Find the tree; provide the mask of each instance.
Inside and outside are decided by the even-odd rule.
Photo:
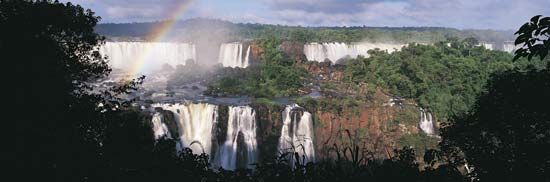
[[[443,140],[441,144],[443,148],[452,149],[456,147],[463,152],[467,162],[473,166],[475,174],[482,180],[495,181],[512,181],[538,179],[549,179],[550,158],[546,149],[550,147],[550,113],[546,106],[550,99],[550,72],[544,71],[523,72],[511,71],[495,76],[492,80],[487,93],[480,97],[471,113],[453,119],[448,127],[444,127],[442,133]]]
[[[15,71],[15,95],[16,105],[12,114],[17,117],[16,124],[16,168],[27,174],[22,178],[38,178],[42,180],[71,181],[80,181],[95,175],[106,166],[102,162],[102,147],[109,122],[122,121],[119,111],[126,103],[118,97],[131,91],[138,82],[131,81],[124,84],[104,88],[95,86],[97,80],[108,75],[111,71],[106,60],[99,54],[98,49],[105,39],[93,31],[100,18],[91,11],[70,3],[63,4],[56,1],[42,0],[33,1],[27,0],[1,0],[0,5],[0,50],[4,62],[15,63],[14,67],[4,67]],[[146,127],[141,123],[138,127]],[[147,136],[146,132],[139,135]]]
[[[457,163],[466,163],[473,166],[473,176],[477,179],[483,181],[542,181],[550,179],[550,152],[545,149],[550,148],[550,112],[546,106],[550,101],[550,71],[546,69],[538,69],[537,66],[524,68],[520,66],[502,73],[493,74],[485,93],[479,97],[471,111],[462,115],[458,115],[450,120],[442,130],[442,141],[440,145],[447,155],[453,158],[458,158]],[[540,56],[541,60],[548,54],[548,24],[549,18],[541,18],[536,16],[518,30],[516,44],[525,44],[516,53],[515,59],[527,56],[529,61],[534,56]]]
[[[538,15],[533,17],[530,21],[521,26],[519,30],[514,34],[518,36],[515,41],[515,45],[521,45],[521,47],[515,51],[516,55],[514,59],[517,59],[521,57],[528,57],[529,61],[534,56],[539,56],[542,61],[547,55],[550,51],[550,17],[542,17],[542,15]]]

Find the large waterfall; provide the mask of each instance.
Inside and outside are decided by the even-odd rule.
[[[286,106],[286,107],[283,113],[283,125],[281,131],[281,135],[279,139],[278,149],[279,153],[296,152],[300,155],[300,163],[304,164],[308,162],[315,162],[315,152],[313,142],[313,129],[312,117],[310,113],[302,110],[304,109],[299,106],[294,104]],[[293,155],[290,155],[290,159],[292,166],[294,160]]]
[[[203,152],[210,155],[210,150],[212,145],[213,127],[217,120],[217,111],[218,107],[215,105],[205,103],[189,104],[153,104],[152,107],[160,107],[173,113],[174,117],[178,124],[179,137],[182,146],[191,148],[193,152],[198,154]]]
[[[221,133],[216,133],[223,124],[218,122],[218,106],[205,103],[186,103],[184,104],[151,104],[155,108],[161,107],[163,112],[156,112],[153,116],[152,121],[154,134],[157,139],[163,136],[179,139],[180,141],[179,147],[188,147],[192,149],[194,153],[199,154],[203,152],[210,155],[214,167],[221,167],[225,169],[232,170],[239,168],[253,168],[258,159],[258,144],[256,138],[257,127],[255,111],[249,106],[229,106],[228,111],[228,115],[227,128],[221,128],[226,131],[224,141],[216,141]],[[278,153],[296,152],[300,157],[299,162],[303,164],[315,161],[315,151],[313,141],[313,124],[312,115],[301,107],[295,104],[287,106],[282,114],[283,118],[283,124],[277,148]],[[293,166],[295,161],[293,155],[289,155],[289,160]],[[171,113],[172,118],[166,117],[162,114]],[[175,132],[171,132],[173,128],[177,128]]]
[[[219,150],[214,159],[214,164],[225,169],[232,170],[239,168],[253,168],[251,164],[256,163],[257,159],[256,123],[254,110],[248,106],[231,106],[228,111],[229,115],[228,119],[226,141],[220,146]]]
[[[225,67],[239,67],[243,68],[248,67],[249,63],[250,51],[250,47],[249,45],[245,53],[243,49],[243,44],[241,43],[225,43],[221,45],[219,53],[219,63],[220,63]],[[243,55],[244,52],[245,54]]]
[[[349,58],[355,58],[359,55],[368,56],[367,51],[372,50],[377,48],[381,50],[386,50],[390,52],[394,51],[395,49],[399,50],[405,45],[401,44],[375,43],[359,42],[361,43],[353,43],[349,45],[345,43],[311,43],[304,45],[304,53],[309,61],[313,61],[322,62],[327,59],[334,63],[335,63],[339,60]]]
[[[431,113],[427,112],[422,109],[421,110],[420,124],[420,129],[424,132],[429,135],[433,135],[435,133],[434,124],[433,122]]]
[[[160,69],[165,63],[174,67],[179,64],[185,65],[188,60],[196,61],[196,54],[195,45],[186,43],[147,42],[105,42],[107,43],[98,49],[103,56],[108,56],[110,66],[124,70],[133,70],[136,64],[142,64],[141,66],[145,70],[138,70],[144,72],[151,72]]]

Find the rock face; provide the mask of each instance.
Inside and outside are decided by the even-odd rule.
[[[333,65],[332,66],[330,62],[307,62],[309,63],[302,64],[300,65],[304,68],[311,74],[315,76],[317,80],[334,81],[340,81],[342,80],[344,75],[343,76],[344,67],[341,65]]]
[[[250,65],[256,65],[259,61],[263,52],[262,48],[260,46],[257,42],[250,42],[249,44],[251,49],[250,50]]]
[[[211,159],[216,166],[231,169],[252,167],[248,164],[275,159],[280,155],[282,150],[303,145],[305,150],[301,153],[298,147],[297,152],[309,157],[301,163],[323,160],[336,157],[338,150],[342,154],[345,148],[359,147],[360,152],[369,152],[367,157],[380,158],[387,158],[391,156],[393,149],[399,148],[397,141],[403,136],[422,132],[419,128],[418,117],[414,118],[408,124],[395,122],[397,115],[405,106],[397,104],[387,104],[388,96],[378,93],[375,101],[352,106],[345,105],[339,105],[335,108],[323,108],[323,104],[310,105],[306,108],[295,105],[272,105],[264,103],[254,103],[249,106],[219,106],[207,104],[156,104],[157,109],[151,119],[153,124],[157,124],[158,133],[162,133],[176,139],[180,138],[183,147],[191,147],[195,152],[203,150],[211,155]],[[190,141],[200,141],[204,149],[196,148],[189,144]],[[417,116],[417,106],[411,106],[410,110],[416,111],[412,115]],[[336,98],[328,101],[328,103],[337,103]],[[205,124],[212,127],[196,127]],[[195,133],[203,133],[199,135],[192,135]],[[196,138],[189,139],[188,135]]]
[[[281,129],[282,125],[281,115],[280,113],[283,108],[282,106],[269,105],[261,104],[252,104],[251,107],[256,111],[256,115],[257,133],[256,138],[258,146],[258,161],[271,160],[277,158],[277,144]]]
[[[315,127],[316,139],[315,145],[320,158],[330,157],[334,157],[335,153],[330,153],[332,150],[326,150],[335,146],[335,145],[339,147],[348,147],[352,142],[356,142],[362,149],[366,149],[379,155],[383,155],[387,149],[391,151],[393,144],[388,139],[395,137],[395,133],[388,132],[385,127],[386,123],[391,120],[394,111],[389,107],[384,106],[380,107],[374,107],[364,106],[357,114],[347,108],[344,108],[341,114],[321,111],[316,112],[319,121],[317,122],[319,125]],[[377,156],[383,158],[384,156]]]
[[[304,63],[308,60],[303,52],[304,47],[304,43],[286,41],[281,43],[281,47],[282,51],[292,59],[295,61],[293,62],[300,64],[300,63]]]

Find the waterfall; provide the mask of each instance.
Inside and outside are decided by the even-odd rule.
[[[225,169],[232,170],[239,168],[252,168],[251,164],[256,163],[257,159],[256,123],[254,110],[248,106],[230,106],[228,112],[229,114],[228,119],[226,140],[220,147],[214,160],[214,164]]]
[[[308,162],[315,162],[315,152],[313,142],[313,128],[312,117],[310,113],[306,111],[301,111],[304,109],[296,104],[286,106],[286,107],[283,113],[283,125],[281,131],[281,135],[279,139],[278,149],[280,153],[293,152],[297,152],[300,157],[300,163],[304,164]],[[294,156],[290,154],[289,159],[291,165],[294,165]]]
[[[179,138],[182,146],[191,148],[195,154],[199,154],[203,152],[207,154],[211,153],[212,140],[213,134],[213,126],[217,120],[217,106],[215,105],[204,103],[191,103],[189,104],[153,104],[152,107],[160,107],[173,113],[176,121],[177,121],[180,133]]]
[[[431,113],[423,111],[425,110],[423,109],[421,109],[420,125],[420,129],[424,132],[429,135],[433,135],[435,133],[434,126]]]
[[[141,71],[148,73],[160,69],[165,63],[174,67],[177,65],[185,65],[188,60],[196,61],[196,54],[195,45],[186,43],[147,42],[106,42],[106,44],[100,47],[99,51],[101,55],[108,56],[109,64],[114,68],[120,69],[128,71],[132,69],[135,64],[143,64],[142,67],[146,69]],[[138,63],[138,61],[142,61],[142,63]]]
[[[250,54],[251,48],[251,46],[248,46],[246,54],[244,64],[243,62],[243,67],[248,67],[249,63]]]
[[[166,124],[163,122],[163,118],[162,114],[157,112],[157,113],[154,114],[152,120],[154,136],[155,136],[155,139],[158,139],[164,136],[171,138],[171,135]]]
[[[493,47],[493,44],[489,43],[480,43],[477,45],[485,48],[486,49],[491,50],[495,49]]]
[[[515,51],[515,50],[519,48],[519,44],[516,48],[516,45],[512,42],[505,42],[503,45],[503,51],[508,52],[513,54]]]
[[[248,67],[249,63],[249,60],[250,46],[248,46],[245,56],[243,60],[243,45],[240,43],[223,43],[225,44],[221,44],[219,55],[219,62],[225,67],[239,67],[243,68]]]
[[[362,42],[358,43],[353,43],[349,45],[345,43],[339,43],[310,43],[304,45],[304,53],[309,61],[313,61],[322,62],[326,60],[326,59],[330,60],[333,64],[342,59],[355,58],[359,55],[363,56],[368,57],[367,51],[372,50],[377,48],[381,50],[385,50],[392,53],[395,49],[399,50],[405,45],[401,44],[375,43]]]

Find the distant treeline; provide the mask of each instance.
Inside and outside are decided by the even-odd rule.
[[[235,23],[219,20],[198,18],[175,22],[174,26],[167,36],[168,40],[179,41],[195,41],[206,36],[204,32],[208,32],[208,36],[224,41],[240,41],[244,40],[257,39],[268,34],[287,40],[303,42],[357,42],[362,41],[408,43],[414,42],[421,43],[432,43],[446,40],[451,37],[461,39],[472,37],[482,42],[486,42],[498,44],[515,39],[512,31],[480,30],[461,30],[452,28],[436,27],[372,27],[364,26],[342,27],[309,27],[293,26],[244,23]],[[97,32],[112,39],[125,40],[148,40],[147,35],[164,22],[147,22],[143,23],[124,23],[118,24],[114,23],[100,24],[95,28]]]

